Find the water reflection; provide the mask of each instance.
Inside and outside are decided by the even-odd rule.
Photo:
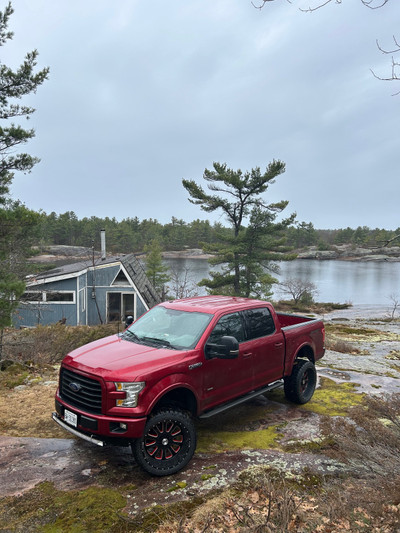
[[[291,277],[313,282],[318,288],[318,300],[344,303],[349,301],[355,305],[365,304],[374,305],[390,305],[390,294],[396,294],[400,297],[400,262],[360,262],[338,261],[297,260],[293,261],[280,263],[281,271],[277,277],[280,281]],[[182,275],[187,271],[190,279],[196,283],[203,278],[208,277],[209,271],[218,268],[210,266],[206,259],[188,259],[171,259],[165,260],[165,264]],[[199,288],[199,294],[205,294],[204,288]],[[280,293],[275,290],[277,298]]]

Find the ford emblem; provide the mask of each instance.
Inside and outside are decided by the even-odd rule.
[[[82,386],[78,383],[73,382],[69,384],[69,388],[73,391],[76,392],[80,391],[81,387]]]

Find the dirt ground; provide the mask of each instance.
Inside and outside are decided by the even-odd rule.
[[[207,421],[198,421],[197,428],[199,438],[198,447],[194,458],[184,470],[173,476],[162,478],[153,478],[140,470],[133,459],[129,448],[99,448],[67,434],[52,421],[51,414],[54,409],[54,395],[57,385],[58,367],[48,368],[43,372],[31,372],[19,383],[12,387],[2,384],[0,390],[0,498],[19,497],[28,493],[41,483],[53,483],[57,491],[80,490],[92,487],[124,487],[125,513],[131,517],[155,505],[191,501],[227,487],[246,469],[262,465],[269,465],[278,471],[295,475],[306,468],[315,475],[343,475],[348,467],[321,454],[314,454],[305,447],[301,454],[289,451],[288,443],[301,445],[318,441],[320,417],[344,414],[349,407],[358,403],[362,393],[400,392],[400,323],[377,320],[366,323],[337,319],[331,323],[331,338],[350,343],[358,349],[353,353],[345,353],[329,349],[318,367],[319,386],[311,402],[304,406],[294,406],[286,402],[281,391],[262,396],[234,410]]]

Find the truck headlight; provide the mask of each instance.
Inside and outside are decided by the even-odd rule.
[[[125,392],[126,396],[124,399],[116,399],[116,407],[136,407],[138,402],[138,396],[140,392],[145,386],[145,382],[115,382],[115,386],[117,391],[121,391]]]

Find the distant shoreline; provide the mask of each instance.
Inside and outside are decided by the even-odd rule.
[[[331,250],[320,250],[316,247],[311,247],[297,251],[297,259],[302,260],[306,259],[311,260],[326,260],[355,261],[370,262],[374,261],[381,262],[400,262],[400,247],[382,247],[373,249],[369,248],[354,247],[349,245],[342,245],[340,246],[333,246]],[[212,257],[212,254],[204,254],[201,249],[189,249],[178,251],[164,251],[161,256],[165,259],[197,259],[206,260]]]
[[[400,247],[389,247],[369,248],[355,247],[351,245],[340,245],[338,246],[333,246],[328,250],[320,250],[315,246],[295,251],[298,260],[309,260],[328,261],[326,260],[361,262],[400,262]],[[47,263],[51,262],[58,263],[74,262],[92,257],[92,252],[89,248],[60,245],[47,246],[43,253],[37,256],[30,257],[30,262]],[[163,259],[192,260],[209,260],[214,255],[204,253],[202,249],[196,248],[183,250],[162,252]],[[145,258],[145,253],[137,253],[139,257]],[[101,252],[95,252],[96,256]]]

